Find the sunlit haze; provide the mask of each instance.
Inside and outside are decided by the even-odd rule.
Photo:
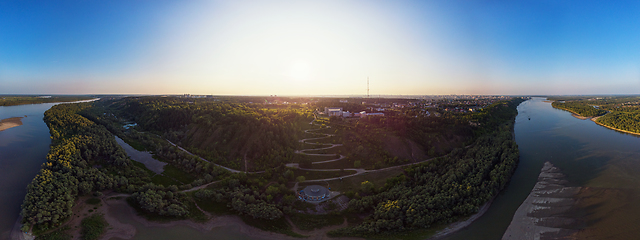
[[[371,94],[427,95],[432,94],[637,94],[640,88],[640,3],[635,1],[615,3],[580,1],[62,1],[3,1],[0,5],[0,94],[179,94],[250,95],[365,95],[369,76]]]

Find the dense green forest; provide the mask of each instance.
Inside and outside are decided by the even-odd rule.
[[[132,194],[126,201],[146,217],[168,219],[205,218],[200,209],[213,213],[236,213],[244,220],[262,229],[293,235],[284,216],[303,218],[299,213],[314,210],[316,205],[297,200],[292,188],[296,179],[305,176],[283,164],[294,162],[294,151],[301,148],[298,140],[305,137],[303,131],[314,117],[311,108],[300,105],[273,104],[256,104],[254,98],[228,99],[210,99],[147,97],[136,97],[77,104],[58,105],[45,112],[45,121],[49,127],[53,141],[45,164],[29,186],[22,212],[25,230],[32,226],[37,234],[59,226],[73,214],[71,210],[79,196],[109,191]],[[332,232],[333,236],[366,236],[373,233],[407,231],[453,221],[476,212],[480,206],[495,196],[507,183],[518,162],[518,150],[513,138],[513,120],[517,114],[516,107],[523,99],[517,98],[495,103],[477,112],[462,114],[445,114],[441,117],[418,116],[399,112],[384,118],[366,118],[350,121],[335,119],[318,121],[331,126],[318,130],[336,134],[338,142],[345,144],[342,150],[364,167],[380,168],[405,163],[409,160],[393,156],[384,146],[386,140],[394,138],[414,142],[425,150],[429,157],[440,157],[404,169],[402,174],[388,179],[384,186],[375,186],[366,180],[358,191],[344,194],[352,199],[347,210],[338,214],[352,218],[367,216],[362,224]],[[139,163],[131,161],[112,136],[117,135],[135,148],[152,152],[156,159],[167,163],[162,174],[155,174]],[[249,171],[265,171],[256,174],[230,173],[212,163]],[[188,154],[169,144],[167,139],[212,162]],[[211,182],[208,187],[189,193],[182,191]],[[134,127],[122,127],[133,122],[138,124]]]
[[[113,111],[119,116],[123,116],[134,121],[144,130],[156,133],[178,144],[192,152],[219,164],[239,170],[256,171],[263,170],[279,166],[292,161],[301,131],[301,126],[307,123],[313,119],[311,111],[295,107],[283,108],[270,108],[260,105],[213,99],[198,99],[145,97],[143,98],[129,98],[114,102],[109,109]]]
[[[65,104],[53,106],[50,110],[46,111],[44,119],[49,127],[53,141],[45,163],[39,173],[28,186],[21,213],[25,226],[34,226],[38,230],[57,226],[73,214],[71,210],[77,197],[95,191],[101,191],[109,189],[122,189],[130,185],[142,185],[150,180],[145,172],[137,168],[130,168],[130,162],[124,152],[115,141],[112,135],[104,128],[76,113],[91,106],[88,102],[83,104]],[[113,172],[121,173],[116,176]]]
[[[552,103],[552,107],[570,111],[585,117],[593,117],[600,116],[606,113],[606,111],[601,109],[596,108],[586,103],[576,102],[560,102],[556,101]]]
[[[614,128],[631,132],[640,133],[640,111],[636,111],[634,112],[612,112],[605,115],[597,119],[597,123]]]
[[[84,100],[92,99],[92,97],[86,96],[52,96],[48,97],[28,96],[0,96],[0,106],[9,106],[29,104],[49,103],[58,102],[70,102]]]
[[[557,101],[552,103],[553,107],[569,105],[574,107],[568,109],[568,110],[575,111],[574,109],[584,109],[590,113],[582,116],[601,116],[595,121],[599,124],[616,129],[638,133],[640,133],[640,97],[636,96],[613,96],[601,97],[574,97],[570,98],[564,97],[549,98]],[[559,103],[559,101],[564,99],[568,99],[563,103]],[[598,109],[595,108],[591,106],[598,106]]]
[[[403,174],[387,180],[387,184],[369,195],[364,191],[360,193],[364,195],[349,202],[349,210],[358,213],[365,213],[369,215],[363,223],[357,226],[345,228],[331,232],[331,236],[364,236],[385,232],[393,232],[404,231],[429,227],[437,223],[448,223],[477,212],[479,207],[491,199],[505,187],[517,165],[519,157],[518,149],[513,137],[513,122],[517,113],[516,107],[523,99],[516,99],[504,104],[496,104],[488,110],[485,120],[485,131],[491,131],[476,139],[472,147],[455,149],[450,155],[406,168]]]
[[[148,170],[139,164],[131,161],[105,126],[90,120],[82,115],[92,116],[93,103],[55,105],[45,113],[44,120],[49,127],[53,141],[45,163],[39,173],[30,183],[22,207],[24,230],[34,227],[35,234],[60,225],[73,214],[72,209],[77,198],[90,193],[99,194],[100,191],[113,190],[126,193],[132,193],[131,201],[138,208],[151,214],[182,217],[189,216],[191,209],[187,207],[189,201],[183,193],[179,193],[176,185],[155,184]],[[226,172],[220,168],[185,155],[174,147],[169,147],[167,142],[157,144],[165,161],[186,171],[183,175],[191,173],[190,178],[194,182],[177,183],[183,189],[213,181],[218,177],[224,176]],[[148,138],[139,137],[143,140]]]

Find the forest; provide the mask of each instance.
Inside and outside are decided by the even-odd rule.
[[[587,103],[579,102],[562,102],[556,101],[552,103],[552,107],[570,111],[584,117],[593,117],[600,116],[606,113],[606,111],[592,106]]]
[[[28,186],[26,195],[22,206],[23,230],[33,229],[34,233],[38,234],[59,226],[73,214],[72,209],[78,197],[89,194],[100,195],[102,191],[113,191],[132,194],[130,198],[132,205],[150,214],[177,217],[187,217],[193,209],[188,207],[189,200],[184,193],[179,193],[177,185],[168,185],[154,184],[149,172],[146,168],[130,160],[125,152],[116,142],[111,132],[104,126],[82,116],[81,113],[90,116],[95,103],[80,103],[78,104],[63,104],[54,106],[45,112],[44,120],[49,126],[52,142],[47,158],[40,171]],[[226,173],[222,168],[198,162],[179,153],[176,148],[167,147],[166,141],[161,154],[168,161],[193,175],[196,179],[191,183],[179,184],[182,189],[212,181]]]
[[[640,97],[636,96],[613,96],[601,97],[577,97],[569,98],[563,103],[557,102],[566,97],[549,98],[557,100],[551,104],[555,107],[564,108],[560,106],[573,106],[570,108],[565,108],[575,112],[575,109],[585,109],[587,115],[579,114],[585,116],[600,116],[595,121],[599,124],[616,129],[637,133],[640,133]],[[598,110],[594,107],[591,106],[598,106]]]
[[[9,106],[29,104],[49,103],[60,102],[70,102],[84,100],[92,99],[92,97],[86,96],[50,96],[46,97],[30,96],[20,96],[13,95],[9,96],[0,96],[0,106]]]
[[[284,216],[300,218],[299,213],[313,209],[313,205],[298,200],[291,188],[296,179],[305,178],[283,164],[291,162],[293,151],[299,148],[298,140],[303,138],[303,130],[313,118],[312,111],[307,107],[259,104],[229,100],[144,97],[97,101],[92,103],[56,105],[45,113],[45,121],[49,127],[53,141],[45,164],[29,186],[22,210],[24,231],[32,227],[37,234],[59,226],[73,214],[71,210],[78,197],[89,194],[99,195],[106,190],[130,194],[126,201],[144,216],[156,219],[201,219],[204,215],[199,208],[212,213],[229,212],[241,215],[245,221],[270,225],[262,229],[292,235]],[[353,124],[334,120],[325,121],[339,131],[346,147],[367,145],[388,159],[380,167],[402,163],[382,149],[385,143],[374,138],[394,135],[409,139],[430,150],[430,156],[441,156],[429,161],[404,168],[403,174],[390,178],[384,186],[376,186],[366,181],[357,192],[350,191],[345,194],[352,199],[347,210],[339,214],[346,216],[367,216],[362,224],[332,232],[333,236],[366,236],[373,233],[406,231],[446,223],[471,214],[493,197],[507,184],[518,160],[517,146],[513,140],[513,120],[517,112],[514,108],[523,100],[518,98],[493,104],[478,112],[459,115],[445,115],[441,118],[397,115],[386,118],[366,118]],[[155,174],[129,158],[112,136],[117,135],[139,150],[151,151],[156,159],[168,163],[163,174]],[[260,174],[229,173],[212,162],[250,171],[265,169]],[[166,138],[213,162],[187,154],[167,142]],[[208,187],[187,195],[183,190],[209,183]],[[131,128],[122,127],[133,121],[139,125]]]
[[[486,131],[491,131],[477,138],[471,148],[460,148],[453,150],[452,154],[406,168],[403,174],[387,180],[386,184],[369,194],[363,191],[361,197],[353,199],[349,204],[349,212],[369,215],[362,224],[329,232],[331,236],[367,236],[384,232],[391,233],[426,228],[438,223],[449,223],[477,212],[480,207],[499,193],[507,184],[517,165],[519,157],[518,147],[513,138],[513,123],[517,112],[516,107],[523,99],[516,99],[504,104],[498,104],[489,109],[483,123],[494,123],[485,125]]]
[[[311,111],[294,107],[284,108],[270,108],[263,105],[247,104],[235,101],[221,101],[217,99],[198,99],[146,97],[142,98],[128,98],[114,102],[110,109],[119,116],[123,116],[137,123],[141,129],[155,133],[185,148],[194,153],[224,166],[239,170],[254,171],[259,171],[279,166],[292,161],[303,124],[308,124],[313,118]]]
[[[104,128],[76,113],[91,106],[88,102],[80,104],[63,104],[54,106],[45,113],[44,119],[49,127],[52,138],[52,144],[45,163],[38,174],[27,187],[27,193],[21,209],[25,228],[34,227],[34,231],[47,229],[58,226],[73,214],[71,210],[77,197],[91,192],[112,189],[122,189],[132,184],[143,184],[149,180],[145,172],[137,168],[128,168],[130,162],[125,153],[114,140],[112,135]],[[116,175],[110,173],[116,171],[122,174]]]

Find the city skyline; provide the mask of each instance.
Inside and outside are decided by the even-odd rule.
[[[629,94],[640,93],[640,34],[639,3],[633,1],[610,4],[593,1],[525,1],[519,2],[423,1],[268,1],[135,1],[84,2],[8,1],[0,4],[0,94],[148,94],[259,95],[301,96],[312,95],[366,95],[368,76],[372,95],[552,95]]]

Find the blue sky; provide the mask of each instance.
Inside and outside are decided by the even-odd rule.
[[[593,1],[86,1],[0,1],[0,94],[99,94],[103,93],[150,94],[311,95],[320,94],[366,94],[366,77],[370,78],[372,94],[640,94],[640,4],[636,1],[608,3]]]

